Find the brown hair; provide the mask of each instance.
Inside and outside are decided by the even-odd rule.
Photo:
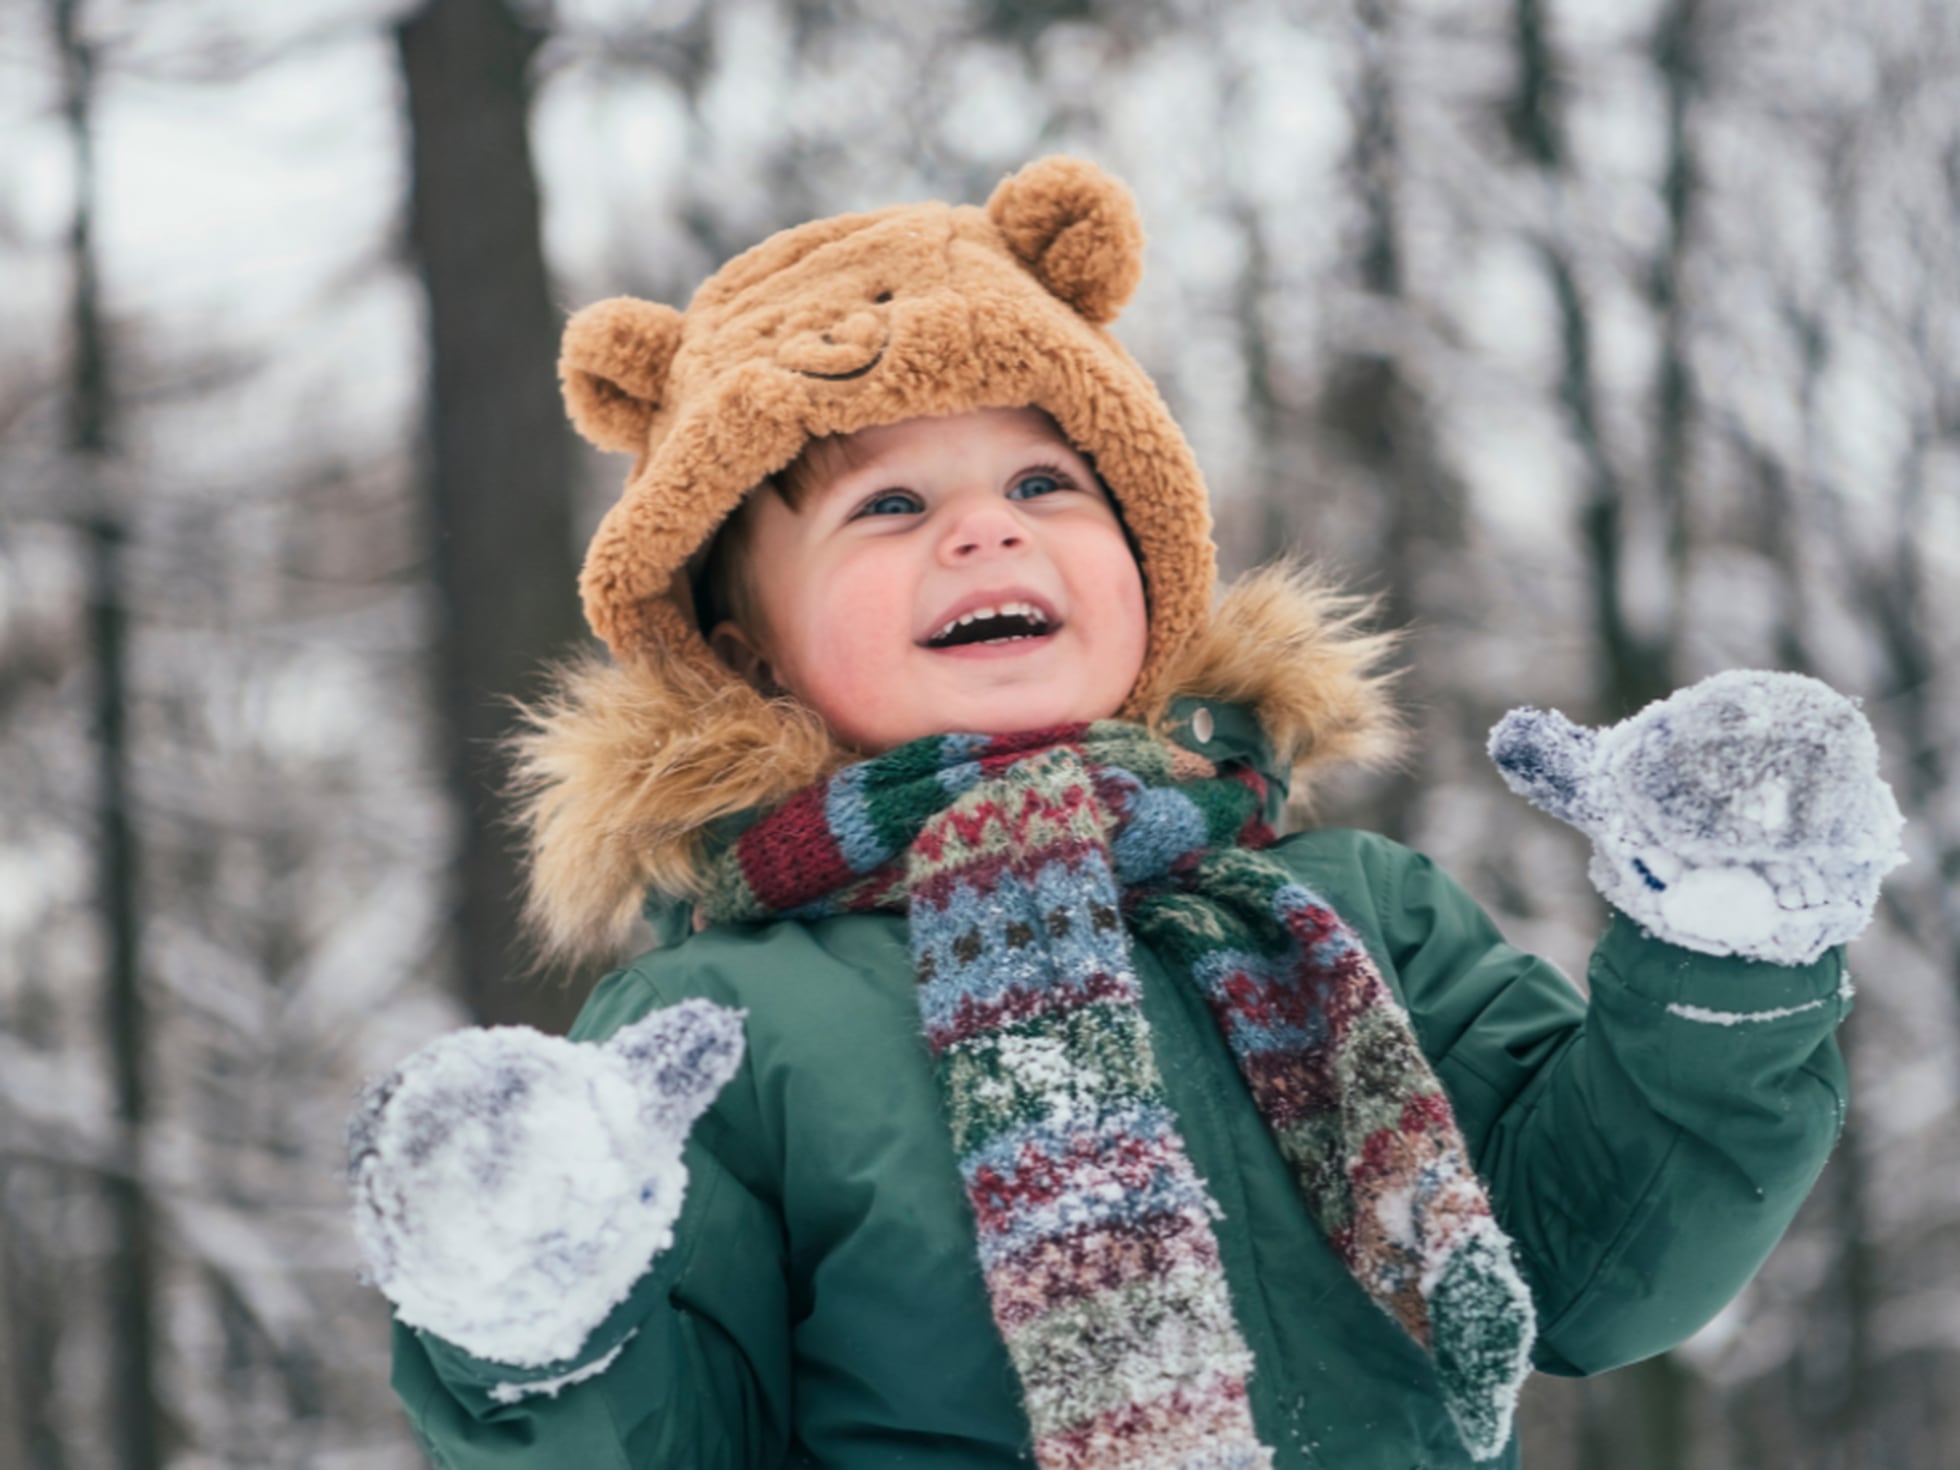
[[[810,440],[791,463],[756,486],[727,518],[709,543],[693,583],[698,626],[705,637],[723,620],[733,621],[749,637],[766,636],[754,587],[751,548],[753,536],[753,509],[760,496],[776,494],[793,514],[801,514],[813,496],[834,479],[863,462],[848,435],[830,435]]]

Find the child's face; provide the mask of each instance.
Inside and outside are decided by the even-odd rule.
[[[762,627],[745,631],[723,622],[711,636],[718,653],[759,682],[778,684],[817,711],[840,737],[865,752],[879,752],[924,735],[962,731],[1007,733],[1112,716],[1126,699],[1144,662],[1148,619],[1141,576],[1111,502],[1089,467],[1044,413],[1033,409],[991,409],[938,418],[915,418],[849,435],[848,453],[825,458],[835,469],[795,511],[774,493],[756,497],[746,568]],[[953,628],[960,618],[991,609],[1002,615]]]

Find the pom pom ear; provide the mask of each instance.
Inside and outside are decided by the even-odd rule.
[[[1143,231],[1132,194],[1121,182],[1090,162],[1058,155],[1037,160],[1001,182],[988,201],[987,212],[1014,253],[1047,289],[1096,325],[1113,321],[1134,291],[1142,274]]]
[[[627,296],[597,302],[577,312],[567,323],[562,340],[559,373],[568,414],[578,431],[598,448],[635,454],[644,449],[650,424],[664,394],[668,373],[681,338],[681,314],[671,307]]]

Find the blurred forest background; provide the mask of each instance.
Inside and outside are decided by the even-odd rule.
[[[1593,1381],[1535,1380],[1522,1426],[1531,1470],[1948,1470],[1960,1461],[1960,536],[1960,8],[1945,0],[557,0],[5,0],[0,35],[0,1465],[35,1470],[417,1465],[387,1387],[383,1304],[356,1281],[339,1174],[341,1126],[357,1083],[437,1032],[480,1018],[561,1024],[578,996],[518,982],[510,949],[511,869],[486,747],[542,659],[576,641],[575,559],[624,470],[574,447],[551,380],[557,329],[573,307],[621,291],[677,303],[725,256],[800,218],[928,196],[979,203],[1000,175],[1047,150],[1092,156],[1134,184],[1152,240],[1145,284],[1117,330],[1157,378],[1208,466],[1228,571],[1295,547],[1326,559],[1415,629],[1407,689],[1424,741],[1408,770],[1339,787],[1315,819],[1374,826],[1430,851],[1496,911],[1512,936],[1579,975],[1601,918],[1576,837],[1505,795],[1480,752],[1492,720],[1525,701],[1598,722],[1731,665],[1805,669],[1864,699],[1912,828],[1877,924],[1853,949],[1859,1006],[1844,1035],[1856,1088],[1848,1130],[1796,1228],[1736,1304],[1679,1351]]]

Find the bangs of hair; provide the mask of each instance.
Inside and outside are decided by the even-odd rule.
[[[800,514],[813,496],[826,485],[862,466],[871,458],[859,442],[846,435],[829,435],[808,441],[795,459],[757,489],[773,487],[792,511]]]

